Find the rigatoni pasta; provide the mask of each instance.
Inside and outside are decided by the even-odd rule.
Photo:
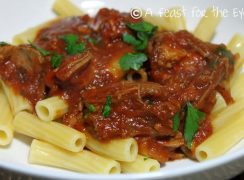
[[[55,96],[56,97],[51,97],[40,101],[36,104],[35,108],[37,115],[41,120],[46,121],[52,121],[56,119],[61,118],[66,112],[67,114],[68,109],[68,105],[61,97]]]
[[[82,133],[71,128],[60,123],[54,122],[44,122],[40,120],[34,115],[30,113],[26,112],[19,112],[15,117],[13,123],[15,131],[22,134],[26,135],[30,137],[38,139],[51,143],[68,150],[73,152],[77,152],[82,151],[86,143],[86,136]]]
[[[166,9],[164,14],[156,15],[152,15],[151,13],[147,12],[144,10],[142,10],[142,16],[144,20],[158,26],[159,29],[162,30],[174,31],[185,30],[186,28],[186,21],[185,16],[181,7],[172,7],[174,8]],[[177,12],[177,16],[176,14],[175,12]]]
[[[41,24],[35,27],[30,28],[27,30],[21,33],[14,36],[12,40],[12,42],[14,45],[27,44],[30,42],[32,42],[35,38],[39,30],[48,26],[57,20],[61,18],[57,18],[52,20],[51,20],[47,22]]]
[[[53,7],[54,12],[65,19],[48,22],[14,37],[13,43],[24,48],[34,48],[27,52],[40,55],[43,61],[36,63],[36,59],[26,62],[24,57],[29,57],[28,53],[23,53],[18,62],[7,62],[13,65],[9,71],[16,70],[16,87],[21,86],[28,80],[28,76],[33,76],[29,70],[37,71],[42,90],[41,95],[34,91],[31,84],[29,93],[39,100],[31,105],[28,100],[28,92],[22,97],[11,88],[7,83],[1,82],[4,92],[0,96],[3,117],[0,121],[0,144],[5,145],[11,142],[12,130],[11,118],[15,131],[33,138],[29,155],[29,163],[58,167],[84,173],[101,173],[105,174],[150,172],[159,170],[160,164],[172,159],[173,160],[188,154],[183,149],[189,149],[196,157],[200,161],[213,158],[222,154],[243,138],[244,101],[241,97],[242,90],[236,82],[242,84],[243,76],[239,76],[244,61],[228,51],[225,45],[212,45],[198,40],[211,41],[221,17],[213,14],[213,10],[209,8],[193,33],[199,40],[186,30],[186,22],[184,14],[180,7],[169,8],[161,17],[148,14],[143,10],[142,19],[134,21],[130,16],[115,10],[103,9],[99,11],[95,18],[87,16],[79,17],[65,17],[85,15],[83,11],[67,0],[56,0]],[[211,114],[209,109],[204,107],[214,101],[212,95],[216,93],[219,87],[227,88],[226,95],[230,87],[235,102],[229,106],[225,103],[226,98],[217,92],[217,102]],[[242,57],[243,43],[243,36],[235,35],[228,45],[228,48]],[[211,136],[194,150],[194,138],[203,141],[208,136]],[[202,130],[205,137],[194,137],[201,125],[206,128]],[[1,129],[9,139],[1,142],[2,134]],[[212,129],[207,120],[209,114],[214,133],[210,135]],[[226,79],[230,78],[230,84],[222,80],[220,75]],[[89,54],[89,60],[83,58],[84,53]],[[18,49],[2,42],[0,46],[7,46]],[[227,141],[223,141],[226,135],[231,136]],[[4,53],[0,55],[0,61],[5,58]],[[138,154],[139,152],[150,157]],[[134,78],[138,74],[140,78]],[[32,45],[23,45],[28,43]]]
[[[220,22],[221,18],[221,17],[220,13],[216,14],[213,9],[214,8],[208,8],[205,13],[205,14],[200,21],[193,33],[195,36],[204,41],[211,41],[211,40],[213,37],[216,30],[216,28]]]
[[[231,116],[231,121],[232,122],[223,124],[216,132],[205,141],[197,147],[195,152],[196,156],[196,157],[199,161],[203,161],[215,158],[225,153],[230,149],[236,144],[244,138],[244,112]]]
[[[16,92],[15,92],[13,88],[8,85],[3,81],[0,78],[0,85],[1,83],[5,94],[7,98],[13,115],[16,115],[18,112],[23,111],[27,111],[32,112],[33,110],[31,103],[25,98]]]
[[[13,138],[13,127],[12,123],[13,117],[9,104],[2,88],[0,84],[0,86],[0,121],[0,144],[1,146],[5,146],[11,143],[11,142]]]
[[[86,150],[76,153],[68,151],[56,146],[37,140],[33,140],[31,146],[29,156],[29,162],[33,164],[38,164],[57,167],[66,169],[79,172],[87,173],[110,174],[116,174],[120,173],[121,169],[119,163],[113,160],[103,157],[91,152]]]
[[[127,173],[145,173],[149,172],[158,171],[160,168],[160,163],[157,161],[153,159],[140,155],[138,155],[135,161],[131,162],[121,162],[121,166],[122,172]]]
[[[130,138],[124,139],[112,140],[108,142],[100,142],[91,136],[89,135],[87,135],[87,140],[86,147],[92,151],[96,153],[110,158],[115,160],[129,162],[135,161],[136,158],[138,153],[138,149],[137,142],[134,140],[136,139]]]
[[[78,7],[73,4],[72,4],[70,0],[56,0],[53,6],[53,11],[59,15],[60,16],[73,16],[84,15],[84,11],[83,13]]]

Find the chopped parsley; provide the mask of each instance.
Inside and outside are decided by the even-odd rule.
[[[0,47],[10,45],[8,43],[4,42],[0,42]]]
[[[234,58],[232,54],[229,50],[226,49],[228,48],[221,46],[223,47],[221,47],[217,49],[217,53],[222,57],[226,57],[228,60],[230,65],[231,63],[233,66],[234,62]]]
[[[77,35],[73,34],[69,34],[65,35],[61,37],[64,41],[66,43],[66,47],[65,48],[66,52],[70,55],[76,55],[74,54],[82,53],[85,49],[85,43],[81,42],[81,43],[78,42],[79,38]]]
[[[178,111],[173,118],[173,131],[175,132],[179,129],[180,123],[180,114]]]
[[[133,36],[127,33],[124,33],[123,36],[123,41],[134,46],[137,46],[141,44],[142,43]]]
[[[144,157],[143,159],[144,161],[148,160],[148,157]]]
[[[187,103],[187,112],[185,125],[184,130],[184,137],[187,143],[188,148],[191,148],[192,144],[192,143],[194,136],[198,130],[200,121],[204,119],[205,115],[206,114],[202,112],[192,106],[191,103]]]
[[[142,21],[138,23],[130,23],[126,25],[132,30],[135,31],[136,35],[136,37],[133,36],[127,33],[124,33],[123,36],[123,41],[134,46],[136,50],[143,50],[147,47],[148,43],[148,42],[150,38],[153,34],[157,27],[147,22],[143,21]]]
[[[51,58],[51,64],[52,68],[58,68],[61,64],[63,57],[62,55],[58,54],[53,54]]]
[[[39,51],[39,53],[43,56],[47,56],[51,54],[50,52],[44,49],[37,46],[30,41],[28,41],[31,46],[38,51]]]
[[[85,105],[88,110],[89,113],[92,113],[96,111],[96,109],[94,105],[87,103]]]
[[[139,70],[145,61],[147,61],[147,56],[143,53],[128,53],[124,55],[123,55],[120,60],[119,63],[122,70],[126,70],[125,71],[130,69]]]
[[[89,42],[95,45],[99,43],[100,39],[98,38],[96,39],[89,36],[85,36],[84,38]]]
[[[127,26],[131,29],[138,32],[144,32],[150,34],[148,33],[153,33],[156,29],[157,27],[153,25],[150,23],[143,21],[142,21],[138,23],[128,23]]]
[[[84,118],[88,118],[88,116],[92,113],[96,111],[96,109],[94,105],[87,103],[86,102],[85,106],[87,109],[87,110],[84,115]]]
[[[111,106],[112,100],[112,96],[107,96],[106,101],[103,107],[102,114],[105,118],[109,117],[109,116],[111,112]]]

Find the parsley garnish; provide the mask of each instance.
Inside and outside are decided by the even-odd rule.
[[[127,33],[124,33],[123,36],[123,41],[134,46],[136,46],[140,45],[141,42],[138,40],[133,36]]]
[[[78,41],[79,37],[77,35],[73,34],[69,34],[62,36],[62,39],[65,41],[66,45],[65,49],[68,54],[70,55],[74,55],[80,53],[82,53],[85,49],[85,43],[81,42],[82,43],[78,43]]]
[[[4,42],[0,42],[0,47],[10,45],[8,43]]]
[[[149,159],[146,157],[143,158],[144,162],[145,161]]]
[[[107,96],[105,104],[102,111],[103,116],[106,118],[110,115],[111,110],[112,96]]]
[[[37,46],[30,41],[28,41],[31,46],[38,51],[39,51],[39,53],[43,56],[47,56],[51,54],[50,52],[44,49]]]
[[[99,43],[100,39],[96,39],[89,36],[85,36],[84,38],[89,42],[95,45]]]
[[[85,105],[88,111],[85,112],[84,118],[88,118],[88,116],[92,113],[96,111],[96,109],[94,105],[87,103]]]
[[[185,125],[184,132],[184,137],[187,143],[187,145],[190,149],[191,148],[193,139],[195,134],[198,130],[200,121],[205,117],[205,113],[202,112],[195,108],[189,103],[187,103],[187,113]]]
[[[153,25],[150,23],[143,21],[142,21],[138,23],[128,23],[127,26],[131,29],[138,32],[142,32],[151,33],[155,31],[157,27]]]
[[[226,47],[221,47],[217,49],[217,53],[222,57],[226,57],[228,59],[229,63],[233,65],[234,63],[234,58],[232,54],[229,50],[226,49]]]
[[[147,47],[149,39],[153,34],[157,27],[151,24],[144,21],[142,21],[138,23],[131,23],[127,24],[128,27],[136,32],[136,37],[133,36],[127,33],[124,33],[123,36],[123,41],[134,46],[136,50],[143,50]]]
[[[52,54],[51,60],[51,64],[53,68],[58,68],[61,64],[63,56],[59,54],[54,54],[53,56]]]
[[[179,129],[180,121],[180,114],[178,111],[173,118],[173,131],[175,132]]]
[[[96,109],[94,105],[87,103],[85,105],[89,112],[90,113],[92,113],[96,111]]]
[[[119,62],[121,69],[126,70],[132,69],[137,70],[139,70],[145,61],[147,61],[147,56],[143,53],[128,53],[124,55],[123,55],[120,60]]]

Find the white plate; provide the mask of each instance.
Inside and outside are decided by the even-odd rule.
[[[191,161],[187,159],[166,163],[159,172],[143,174],[117,175],[110,176],[94,175],[90,175],[72,172],[64,170],[34,165],[27,164],[29,146],[31,141],[32,140],[16,134],[16,138],[9,147],[0,149],[0,167],[33,175],[52,178],[91,179],[147,179],[151,178],[153,179],[172,178],[207,179],[228,178],[237,174],[244,170],[244,150],[243,152],[244,143],[239,144],[225,155],[213,160],[201,163]],[[159,1],[147,0],[134,1],[128,0],[119,1],[115,0],[91,0],[87,1],[77,0],[75,3],[91,14],[95,14],[96,10],[102,7],[110,7],[126,11],[130,11],[130,8],[141,7],[145,9],[151,10],[156,13],[160,11],[161,8],[166,8],[174,6],[185,6],[188,22],[188,29],[193,30],[199,19],[196,14],[197,10],[201,11],[206,8],[214,5],[220,11],[226,9],[228,12],[218,28],[213,42],[220,43],[222,42],[227,43],[235,32],[244,33],[244,7],[243,0],[233,0],[229,1],[211,0],[200,1],[190,0],[184,2],[184,4],[179,0],[173,0],[169,1],[163,0]],[[56,16],[51,11],[53,0],[0,0],[0,41],[6,41],[11,42],[11,38],[16,34],[28,28],[36,25]],[[236,17],[234,17],[238,9],[243,14],[240,14]]]

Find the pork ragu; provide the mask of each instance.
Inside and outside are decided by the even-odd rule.
[[[210,114],[216,100],[216,92],[220,92],[228,104],[233,102],[226,86],[228,79],[233,71],[235,56],[230,53],[223,44],[217,45],[200,41],[187,31],[172,32],[158,31],[154,26],[147,35],[148,24],[143,25],[144,21],[131,18],[129,14],[111,10],[105,8],[100,10],[94,18],[87,15],[80,17],[71,17],[55,21],[49,26],[39,31],[32,45],[25,45],[15,46],[7,45],[0,47],[0,75],[3,80],[31,102],[33,106],[41,99],[56,95],[61,96],[69,105],[69,110],[60,121],[65,124],[78,130],[88,132],[101,141],[105,143],[111,139],[133,137],[137,140],[140,153],[158,160],[162,162],[182,158],[186,155],[191,156],[196,146],[205,140],[212,132]],[[148,80],[137,81],[139,77],[129,81],[126,78],[129,73],[135,72],[137,68],[121,69],[121,60],[125,54],[132,55],[136,53],[143,54],[147,61],[143,65],[139,63],[139,69],[145,71]],[[198,128],[193,133],[192,141],[190,143],[186,130],[187,112],[190,108],[199,114]],[[127,24],[141,24],[144,29],[138,30]],[[132,43],[127,40],[125,36],[136,37]],[[50,53],[40,53],[40,48]]]

